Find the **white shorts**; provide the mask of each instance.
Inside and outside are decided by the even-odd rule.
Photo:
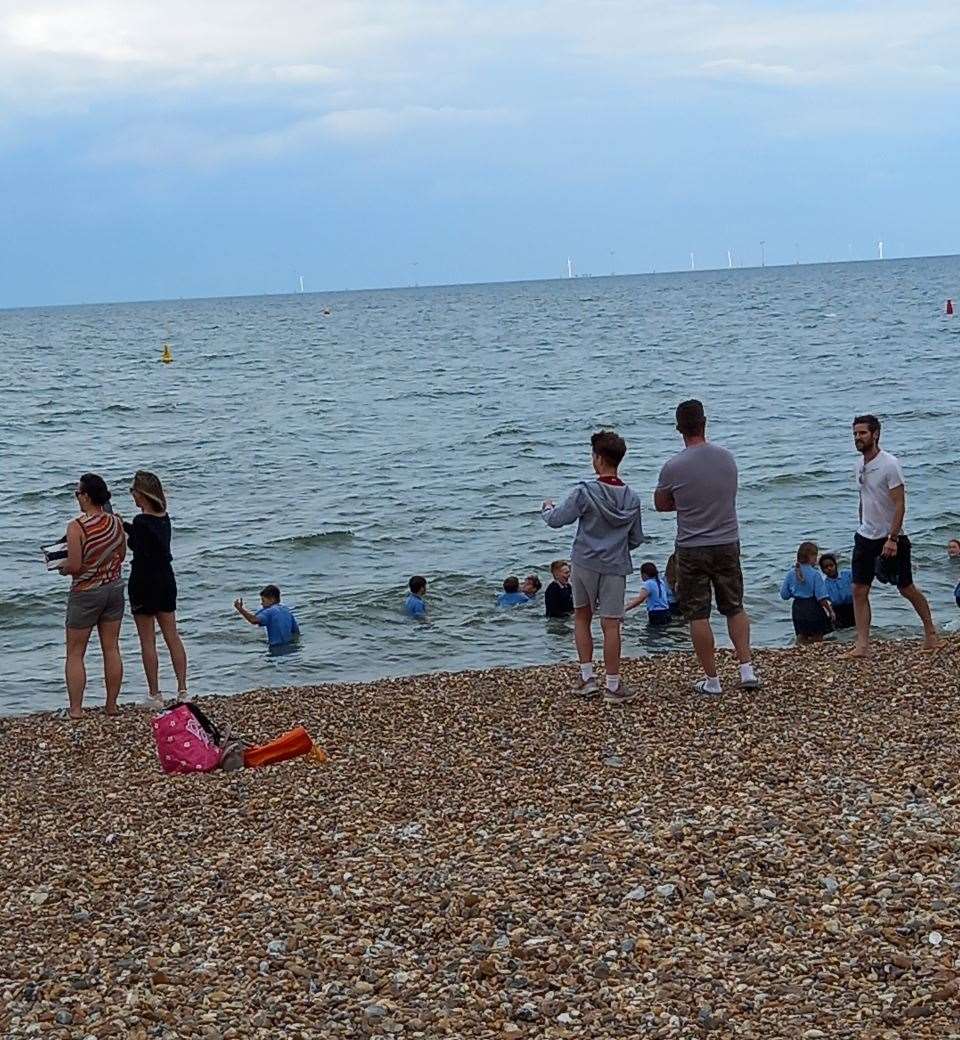
[[[589,607],[602,618],[623,618],[624,609],[626,586],[626,575],[601,574],[575,565],[572,569],[571,579],[574,608]]]

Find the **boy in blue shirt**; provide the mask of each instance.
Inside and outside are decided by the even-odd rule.
[[[242,598],[235,599],[234,606],[238,613],[253,625],[264,627],[267,631],[268,643],[272,647],[288,644],[300,635],[300,628],[292,611],[280,602],[281,594],[278,586],[270,584],[264,587],[260,592],[261,608],[254,613],[244,607]]]
[[[425,618],[427,613],[426,603],[424,598],[427,587],[426,579],[422,576],[416,575],[411,577],[408,584],[409,592],[404,601],[403,608],[404,613],[412,617]]]
[[[520,591],[520,583],[518,577],[513,576],[506,578],[503,582],[503,592],[497,595],[496,600],[497,607],[510,607],[523,604],[530,602],[530,598]]]

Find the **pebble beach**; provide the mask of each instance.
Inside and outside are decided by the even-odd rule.
[[[0,719],[0,1037],[264,1040],[331,1037],[559,1037],[960,1038],[960,753],[960,642],[953,638],[939,655],[922,654],[917,643],[878,644],[870,662],[847,662],[836,645],[758,652],[755,660],[765,685],[758,694],[738,691],[733,658],[721,656],[722,699],[697,699],[686,688],[698,675],[692,654],[670,653],[625,662],[622,675],[642,693],[626,710],[579,703],[566,694],[576,669],[564,666],[442,674],[358,684],[261,690],[199,701],[212,718],[259,742],[302,723],[330,756],[326,766],[300,760],[254,771],[168,778],[159,769],[145,709],[127,708],[114,720],[92,710],[78,725],[49,714]]]

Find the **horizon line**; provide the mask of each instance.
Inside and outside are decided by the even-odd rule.
[[[64,308],[134,305],[222,300],[249,300],[263,298],[373,292],[395,292],[415,290],[577,281],[600,279],[654,277],[665,275],[693,276],[708,273],[792,269],[799,267],[810,267],[852,264],[889,264],[904,260],[928,260],[960,257],[958,254],[930,254],[850,259],[799,261],[730,267],[725,265],[692,269],[686,267],[652,271],[597,274],[588,273],[572,276],[533,277],[516,279],[404,284],[334,289],[328,288],[301,292],[297,289],[287,291],[229,294],[218,296],[209,295],[82,301],[60,303],[18,304],[0,307],[0,313],[22,310],[48,310]]]

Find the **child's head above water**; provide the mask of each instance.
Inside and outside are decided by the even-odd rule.
[[[427,582],[424,576],[416,575],[410,578],[408,585],[410,593],[421,598],[427,590]]]
[[[554,579],[561,584],[566,584],[569,580],[571,572],[569,561],[565,560],[555,560],[550,565],[550,571]]]
[[[799,546],[797,552],[795,569],[798,581],[803,581],[802,574],[801,565],[805,564],[814,565],[816,564],[819,551],[817,544],[811,541],[804,541]]]
[[[268,584],[260,592],[261,603],[264,608],[279,603],[281,599],[280,589],[275,584]]]
[[[529,597],[534,597],[541,587],[541,580],[535,575],[531,574],[526,576],[522,584],[521,591]]]
[[[504,593],[518,593],[520,585],[519,580],[516,576],[512,576],[505,578],[502,585]]]
[[[826,577],[832,579],[837,577],[838,571],[838,563],[836,557],[833,553],[823,553],[819,559],[819,567]]]
[[[660,576],[658,570],[654,562],[648,561],[642,564],[640,568],[640,574],[643,579],[656,579]]]

